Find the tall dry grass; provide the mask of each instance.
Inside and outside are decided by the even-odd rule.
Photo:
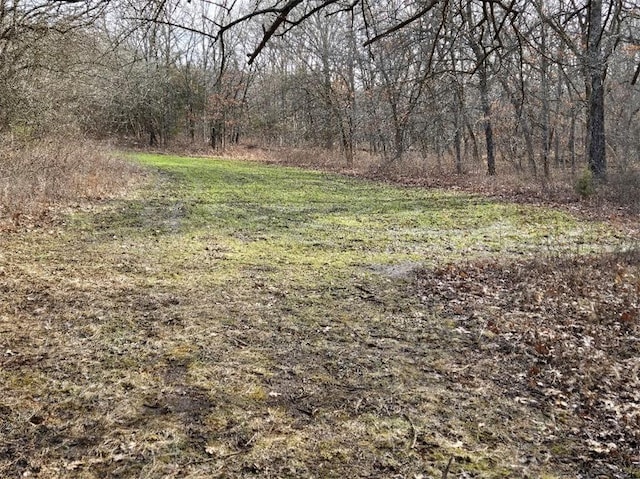
[[[136,166],[119,157],[105,144],[90,140],[75,137],[55,136],[36,139],[32,138],[26,139],[4,138],[0,140],[0,219],[17,222],[21,217],[38,215],[54,207],[90,200],[112,197],[120,194],[139,177]]]

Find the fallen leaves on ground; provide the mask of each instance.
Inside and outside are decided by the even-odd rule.
[[[640,251],[572,257],[546,257],[524,260],[486,260],[448,265],[420,272],[418,282],[423,303],[453,321],[452,336],[462,339],[456,347],[467,351],[470,368],[478,375],[488,374],[517,401],[539,410],[557,423],[554,442],[564,446],[554,448],[555,460],[577,462],[588,476],[625,477],[640,469]]]

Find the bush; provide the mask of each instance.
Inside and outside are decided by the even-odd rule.
[[[593,174],[590,169],[584,169],[578,178],[575,187],[576,192],[580,197],[584,198],[588,198],[592,196],[596,193],[596,189],[595,180]]]
[[[135,166],[122,159],[118,159],[105,145],[90,140],[64,137],[28,138],[12,136],[0,139],[0,217],[11,217],[15,219],[25,214],[37,214],[52,206],[61,205],[88,199],[95,199],[113,196],[119,193],[135,179]]]

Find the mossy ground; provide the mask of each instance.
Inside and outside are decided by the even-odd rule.
[[[556,210],[494,202],[478,196],[390,186],[316,172],[231,161],[140,155],[135,159],[155,172],[149,186],[128,198],[70,216],[55,227],[2,237],[0,280],[0,476],[5,477],[378,477],[441,477],[451,459],[451,477],[576,477],[576,464],[556,461],[550,440],[557,418],[512,397],[487,377],[469,375],[454,321],[420,296],[415,272],[461,261],[606,252],[627,246],[628,237],[603,223],[582,221]]]

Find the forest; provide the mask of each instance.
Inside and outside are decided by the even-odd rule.
[[[5,137],[31,137],[72,132],[97,138],[116,138],[154,147],[192,145],[222,151],[235,145],[318,150],[311,154],[340,158],[347,167],[357,161],[388,170],[403,170],[462,175],[480,169],[490,175],[512,173],[545,179],[567,171],[604,180],[609,172],[625,179],[634,173],[639,151],[640,7],[632,0],[609,1],[544,0],[528,1],[274,1],[270,2],[153,0],[149,1],[3,1],[0,13],[0,76],[0,129]]]

